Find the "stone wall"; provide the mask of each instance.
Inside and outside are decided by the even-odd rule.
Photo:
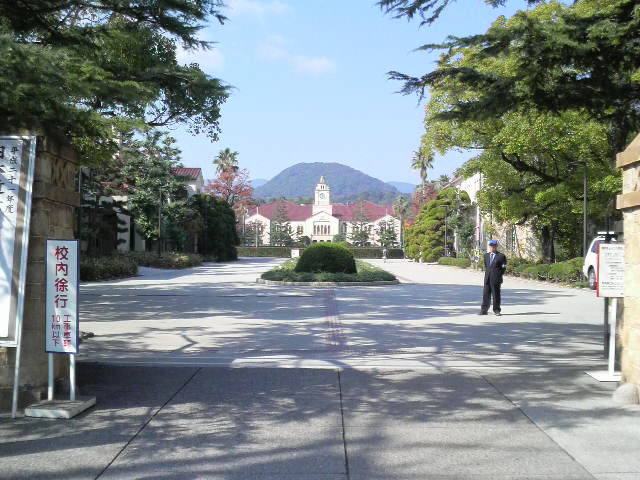
[[[640,390],[640,135],[638,135],[625,151],[619,154],[617,160],[617,166],[623,169],[623,193],[617,197],[617,208],[622,210],[624,221],[625,262],[625,292],[623,318],[620,332],[621,338],[622,355],[621,364],[623,380],[628,384],[637,386],[635,396],[637,404],[638,394]]]
[[[80,199],[76,184],[76,174],[78,167],[78,159],[74,151],[67,146],[47,137],[38,137],[37,143],[31,219],[22,342],[20,404],[24,405],[39,399],[46,392],[47,376],[47,355],[45,351],[44,325],[45,307],[44,302],[45,268],[44,259],[47,238],[74,239],[75,208],[79,206]],[[15,356],[15,348],[0,348],[0,409],[10,408]],[[67,356],[56,355],[56,376],[66,375],[68,362]]]

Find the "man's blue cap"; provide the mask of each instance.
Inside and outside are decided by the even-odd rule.
[[[487,245],[494,246],[498,244],[497,240],[491,240],[487,243],[489,244]]]

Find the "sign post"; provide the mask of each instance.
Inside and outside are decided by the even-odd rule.
[[[616,341],[617,315],[617,299],[624,296],[624,245],[615,243],[604,243],[599,245],[598,250],[597,275],[597,297],[603,297],[608,304],[609,333],[608,360],[608,369],[604,371],[592,371],[587,373],[598,381],[607,382],[617,382],[621,380],[621,374],[615,371]]]
[[[21,343],[30,223],[36,144],[36,136],[0,136],[0,347],[16,347],[13,393],[12,398],[12,417],[16,418],[17,410],[20,373]]]
[[[55,418],[70,418],[95,405],[95,397],[79,399],[76,393],[76,379],[75,358],[79,349],[79,240],[56,240],[48,239],[46,247],[46,274],[45,349],[48,354],[48,399],[25,409],[25,416]],[[69,374],[70,396],[69,400],[54,400],[54,357],[57,353],[70,355],[70,370]]]

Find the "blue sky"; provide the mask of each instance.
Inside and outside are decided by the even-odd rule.
[[[386,72],[394,70],[417,75],[432,69],[436,55],[413,51],[418,45],[443,41],[447,35],[466,35],[484,31],[498,15],[512,15],[517,8],[524,8],[524,2],[510,2],[507,8],[492,9],[479,0],[465,0],[452,4],[435,24],[429,27],[419,27],[418,21],[397,20],[383,14],[372,0],[228,0],[226,14],[230,20],[223,26],[212,24],[202,31],[202,39],[218,42],[213,50],[201,52],[179,52],[180,62],[198,62],[203,70],[233,86],[232,94],[222,111],[220,141],[213,143],[205,136],[192,136],[179,128],[172,131],[182,151],[185,167],[203,167],[205,179],[213,177],[212,159],[220,149],[228,147],[239,152],[240,167],[249,169],[251,178],[271,178],[285,168],[299,162],[340,162],[386,181],[420,182],[418,174],[410,168],[411,154],[418,146],[422,132],[423,105],[418,105],[417,97],[395,94],[400,85],[387,79]],[[450,173],[470,156],[465,153],[453,152],[436,160],[430,178]]]

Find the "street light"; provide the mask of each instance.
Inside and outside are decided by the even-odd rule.
[[[444,253],[445,257],[448,257],[448,228],[447,223],[448,211],[449,209],[447,205],[444,205],[445,211],[445,216],[444,218],[445,226]]]
[[[160,186],[159,191],[159,196],[158,217],[159,217],[158,222],[159,231],[158,240],[158,253],[159,257],[161,257],[162,251],[161,241],[162,235],[162,215],[161,211],[162,203],[162,186]]]
[[[588,173],[588,169],[586,160],[581,161],[571,162],[567,165],[574,166],[583,165],[583,246],[582,250],[583,252],[583,256],[586,257],[587,253],[587,212],[588,204],[587,193]]]

